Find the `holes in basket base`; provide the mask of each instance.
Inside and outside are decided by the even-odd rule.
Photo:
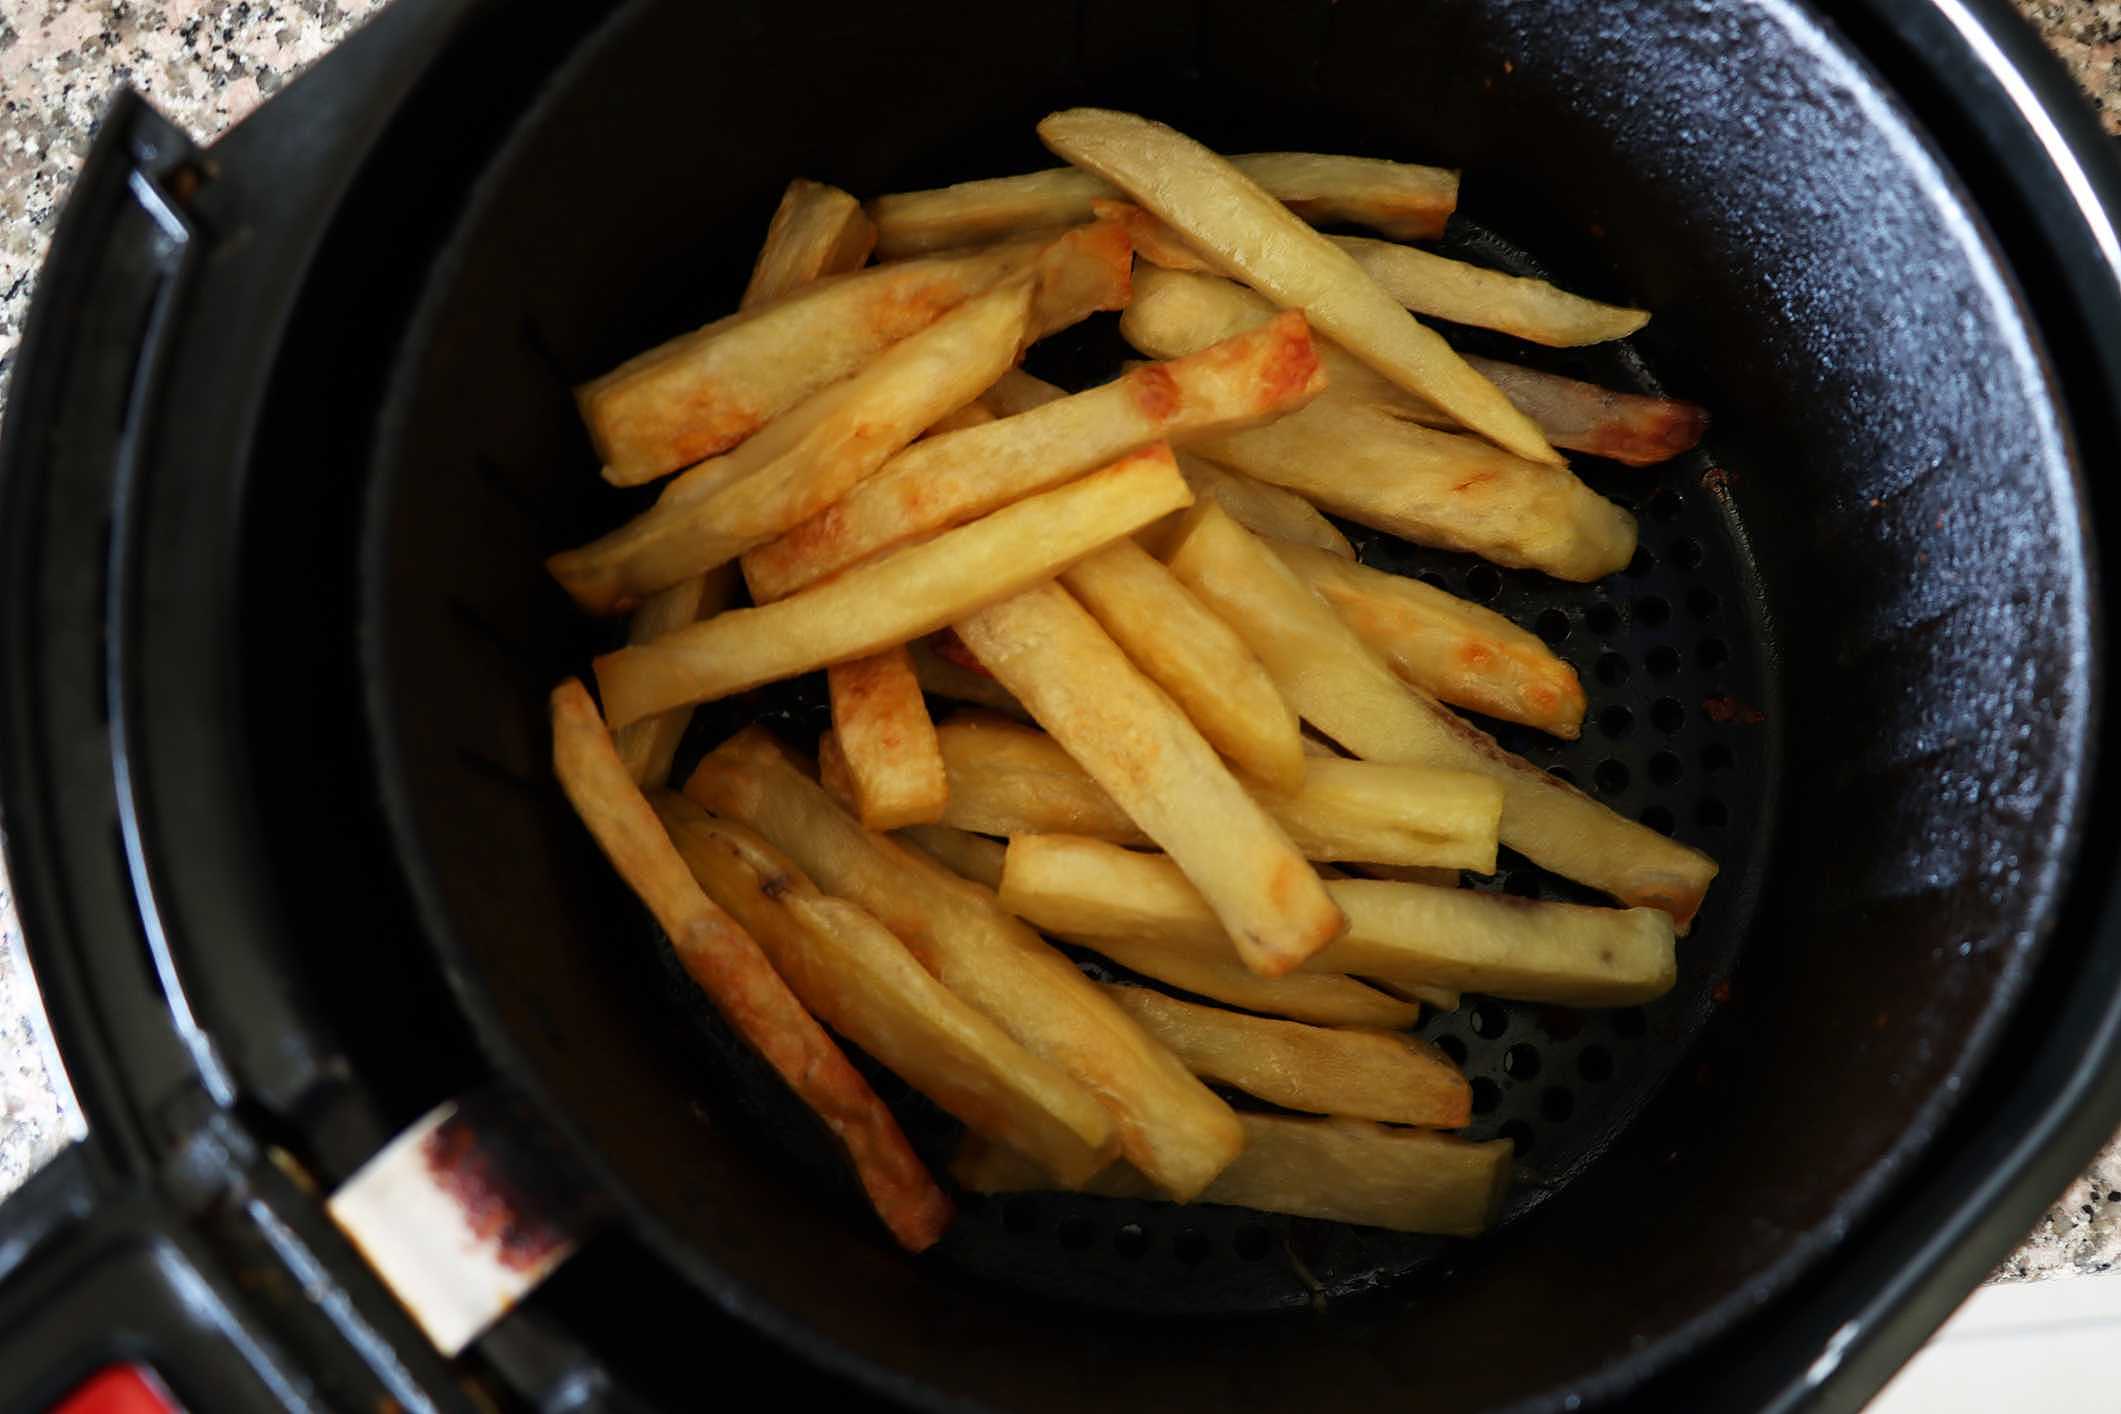
[[[1544,641],[1551,645],[1558,645],[1568,638],[1571,628],[1569,617],[1558,608],[1549,608],[1540,613],[1536,622],[1537,631]]]
[[[1658,699],[1653,705],[1650,714],[1653,726],[1659,731],[1668,735],[1679,731],[1685,723],[1685,708],[1677,699],[1667,697]]]
[[[1436,1043],[1439,1050],[1454,1064],[1462,1068],[1466,1061],[1468,1053],[1464,1039],[1454,1035],[1447,1035],[1438,1039]]]
[[[1234,1236],[1232,1244],[1235,1254],[1241,1259],[1247,1261],[1262,1261],[1271,1251],[1271,1236],[1263,1225],[1250,1224],[1240,1228]]]
[[[1652,756],[1648,764],[1648,774],[1653,784],[1661,788],[1668,788],[1676,784],[1682,779],[1684,772],[1683,764],[1678,756],[1670,752],[1659,752]]]
[[[1670,809],[1661,805],[1652,805],[1643,810],[1639,818],[1642,824],[1662,834],[1670,836],[1676,828],[1676,818]]]
[[[1465,596],[1482,603],[1492,600],[1499,593],[1502,582],[1500,572],[1488,565],[1482,564],[1472,567],[1467,573],[1465,579]]]
[[[1652,495],[1648,503],[1647,510],[1651,517],[1659,521],[1669,522],[1678,518],[1684,507],[1683,498],[1675,491],[1668,488],[1658,490]]]
[[[1520,1043],[1510,1047],[1505,1053],[1503,1063],[1504,1072],[1512,1079],[1522,1081],[1533,1079],[1540,1073],[1541,1059],[1538,1049],[1530,1044]]]
[[[1669,645],[1659,645],[1649,650],[1644,659],[1644,666],[1652,678],[1667,678],[1677,672],[1680,665],[1680,656],[1677,649]]]
[[[1617,759],[1608,758],[1597,765],[1594,777],[1598,790],[1605,795],[1616,795],[1626,790],[1631,782],[1631,775],[1626,765]]]
[[[1433,571],[1421,571],[1417,577],[1421,582],[1435,589],[1446,592],[1451,592],[1451,588],[1447,580],[1440,574]]]
[[[1599,730],[1609,739],[1617,740],[1627,736],[1634,727],[1634,713],[1625,704],[1615,704],[1602,709],[1598,718]]]
[[[1696,659],[1702,668],[1712,670],[1720,667],[1729,660],[1729,650],[1724,641],[1717,638],[1709,638],[1699,643],[1696,650]]]
[[[1686,602],[1689,613],[1699,619],[1708,619],[1716,613],[1720,606],[1719,596],[1713,591],[1705,587],[1698,586],[1687,591]]]
[[[1698,570],[1701,566],[1705,557],[1703,548],[1698,541],[1691,538],[1682,538],[1672,543],[1667,552],[1667,557],[1681,568],[1688,571]]]
[[[1625,682],[1630,674],[1630,665],[1626,657],[1614,652],[1606,652],[1598,658],[1594,671],[1599,682],[1609,686],[1616,686]]]
[[[1494,1081],[1486,1077],[1474,1077],[1470,1083],[1471,1095],[1470,1105],[1472,1114],[1479,1116],[1493,1112],[1500,1101],[1500,1090]]]
[[[1078,1215],[1072,1215],[1062,1220],[1057,1229],[1057,1236],[1062,1249],[1070,1251],[1084,1251],[1094,1243],[1096,1235],[1095,1228],[1088,1218]]]
[[[1508,1013],[1497,1004],[1487,1001],[1476,1002],[1472,1009],[1470,1024],[1475,1035],[1482,1039],[1493,1039],[1501,1035],[1508,1027]]]
[[[1117,1255],[1126,1260],[1138,1260],[1147,1253],[1150,1243],[1148,1235],[1140,1224],[1128,1223],[1117,1229],[1114,1235],[1113,1247]]]
[[[1612,604],[1600,602],[1592,605],[1585,613],[1585,624],[1588,630],[1599,637],[1609,637],[1618,629],[1620,618],[1618,610]]]
[[[1634,600],[1631,609],[1631,616],[1634,623],[1642,627],[1657,628],[1669,621],[1671,611],[1669,601],[1659,595],[1647,595]]]

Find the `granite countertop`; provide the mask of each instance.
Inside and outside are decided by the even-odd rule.
[[[357,25],[379,0],[0,0],[0,335],[0,391],[17,343],[32,284],[61,204],[109,91],[129,82],[179,125],[206,140],[223,131]],[[4,879],[0,877],[0,1196],[11,1191],[79,1129],[69,1103],[47,1069],[41,1010],[22,953]],[[2121,1139],[2065,1195],[1993,1279],[2034,1279],[2108,1271],[2121,1256]],[[2121,4],[2071,0],[2019,0],[2019,7],[2042,31],[2099,105],[2109,129],[2121,134]]]

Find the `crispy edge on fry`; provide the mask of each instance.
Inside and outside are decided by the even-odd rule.
[[[1087,611],[1058,584],[1044,583],[958,622],[959,636],[1062,746],[1188,874],[1209,898],[1247,965],[1270,977],[1290,970],[1340,932],[1344,923],[1316,876],[1276,823],[1240,785],[1186,715],[1133,665]]]
[[[1028,329],[1032,285],[1013,280],[966,301],[924,329],[885,351],[861,371],[788,415],[809,428],[783,455],[711,496],[672,490],[646,512],[589,544],[548,557],[547,568],[582,608],[594,614],[628,608],[641,597],[729,560],[785,531],[838,499],[916,437],[932,420],[975,398],[1015,361]]]
[[[1202,1078],[1226,1084],[1273,1104],[1298,1111],[1448,1129],[1466,1125],[1471,1115],[1471,1088],[1465,1076],[1438,1049],[1413,1037],[1379,1030],[1336,1029],[1248,1015],[1183,1001],[1146,988],[1107,986],[1107,993],[1139,1024]]]
[[[1252,180],[1198,142],[1164,125],[1130,114],[1082,107],[1049,115],[1038,126],[1039,135],[1056,154],[1115,183],[1223,268],[1288,308],[1303,309],[1311,322],[1396,384],[1451,413],[1460,422],[1528,461],[1558,465],[1560,459],[1533,424],[1445,343],[1392,300],[1350,255],[1313,230]]]
[[[867,828],[882,831],[941,820],[947,796],[947,780],[937,738],[908,650],[899,646],[828,668],[828,686],[834,730],[831,737],[846,769],[856,815]]]
[[[868,208],[879,229],[878,254],[888,259],[1024,236],[1088,219],[1100,199],[1118,199],[1118,189],[1086,172],[1063,168],[875,198]],[[1377,159],[1306,153],[1264,153],[1237,156],[1229,160],[1297,213],[1313,223],[1352,222],[1402,241],[1439,237],[1456,204],[1459,181],[1456,171]]]
[[[1145,676],[1164,689],[1213,747],[1238,768],[1276,791],[1295,793],[1305,784],[1305,760],[1297,717],[1242,639],[1179,584],[1166,568],[1132,540],[1118,540],[1080,561],[1060,578],[1067,590],[1098,622]]]
[[[1404,680],[1458,706],[1532,726],[1569,741],[1578,738],[1588,702],[1574,668],[1556,656],[1540,638],[1493,611],[1410,577],[1391,574],[1300,546],[1281,544],[1272,547],[1280,558],[1352,628],[1360,639]]]
[[[836,187],[800,178],[789,183],[774,213],[739,308],[754,308],[822,277],[860,269],[876,243],[876,230],[855,198]]]
[[[977,427],[916,443],[843,499],[744,556],[744,573],[756,601],[766,603],[920,536],[943,530],[1043,491],[1158,439],[1211,437],[1243,429],[1307,403],[1325,386],[1310,351],[1309,331],[1300,314],[1293,314],[1175,361],[1135,369],[1111,383]],[[989,388],[986,399],[1014,396],[1002,388]]]
[[[1049,1171],[1085,1179],[1109,1162],[1117,1150],[1110,1117],[1092,1095],[1050,1062],[1033,1055],[937,981],[883,925],[854,905],[824,896],[793,862],[747,827],[709,817],[694,801],[663,792],[652,803],[682,858],[703,890],[740,921],[807,1009],[972,1129],[1036,1157]]]
[[[908,1144],[891,1113],[772,968],[755,941],[701,891],[655,813],[629,777],[583,684],[569,678],[551,694],[554,770],[564,792],[604,854],[661,925],[682,965],[730,1023],[818,1115],[843,1145],[878,1215],[903,1245],[917,1252],[935,1243],[951,1218],[951,1205]]]
[[[1506,333],[1549,347],[1575,347],[1624,338],[1640,330],[1651,319],[1648,311],[1605,304],[1564,291],[1548,282],[1492,270],[1404,245],[1361,237],[1342,236],[1331,239],[1394,299],[1415,313]]]
[[[730,605],[739,586],[734,564],[673,586],[647,598],[635,612],[629,627],[629,643],[649,643],[672,630],[713,616]],[[632,779],[646,789],[666,785],[677,749],[694,713],[687,706],[636,721],[613,733],[615,746]]]
[[[794,858],[826,891],[863,907],[900,938],[944,985],[993,1019],[1028,1049],[1053,1061],[1090,1089],[1114,1117],[1123,1155],[1171,1195],[1189,1200],[1229,1163],[1242,1145],[1242,1131],[1230,1109],[1112,1005],[1075,966],[997,904],[993,894],[883,836],[864,830],[817,785],[764,729],[753,726],[710,753],[685,787],[688,796],[717,814],[746,823]]]
[[[1610,894],[1626,904],[1662,908],[1686,931],[1718,869],[1710,856],[1623,817],[1501,746],[1425,692],[1401,681],[1320,598],[1264,544],[1210,505],[1191,520],[1167,562],[1179,578],[1246,638],[1303,718],[1343,747],[1366,759],[1476,771],[1503,783],[1502,842],[1550,870]]]
[[[1660,997],[1676,980],[1675,936],[1669,916],[1653,908],[1616,909],[1523,900],[1506,895],[1366,879],[1347,879],[1324,884],[1349,919],[1348,932],[1307,959],[1306,969],[1570,1006],[1631,1005]],[[999,896],[1004,907],[1055,935],[1151,940],[1216,956],[1227,943],[1211,909],[1171,860],[1081,837],[1025,834],[1009,842]]]
[[[1192,501],[1166,446],[1157,444],[1090,475],[854,569],[796,595],[755,608],[731,611],[641,647],[625,647],[595,660],[598,683],[614,718],[623,722],[689,702],[701,702],[875,652],[946,626],[1055,574],[1082,556]]]
[[[1420,1007],[1346,976],[1301,970],[1278,978],[1263,978],[1232,959],[1208,956],[1134,939],[1069,936],[1062,940],[1099,954],[1129,971],[1190,993],[1247,1010],[1323,1026],[1357,1026],[1399,1031],[1418,1021]]]
[[[1243,1154],[1199,1198],[1205,1202],[1425,1234],[1471,1237],[1486,1231],[1500,1213],[1512,1172],[1513,1146],[1509,1140],[1472,1142],[1424,1130],[1396,1128],[1350,1118],[1308,1118],[1242,1114],[1246,1145]],[[980,1140],[967,1139],[950,1166],[953,1177],[967,1191],[990,1194],[1055,1188],[1055,1181],[1024,1156]],[[1124,1164],[1106,1169],[1081,1191],[1112,1197],[1152,1198],[1158,1195]]]

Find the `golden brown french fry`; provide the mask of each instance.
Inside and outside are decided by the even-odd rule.
[[[1575,670],[1551,652],[1542,640],[1495,612],[1414,579],[1380,571],[1301,546],[1281,544],[1272,547],[1282,560],[1354,630],[1357,636],[1406,681],[1447,702],[1541,729],[1568,741],[1579,737],[1587,702]]]
[[[941,819],[947,794],[947,782],[934,728],[907,650],[902,645],[828,669],[828,684],[834,728],[831,736],[847,768],[854,811],[866,827],[882,831]]]
[[[1546,868],[1632,904],[1664,909],[1686,930],[1718,868],[1709,856],[1630,821],[1500,746],[1426,693],[1399,680],[1333,611],[1261,542],[1212,506],[1202,507],[1168,560],[1175,574],[1247,639],[1301,716],[1339,744],[1366,759],[1475,771],[1500,781],[1504,790],[1501,841]]]
[[[1626,337],[1648,323],[1647,311],[1607,305],[1568,293],[1545,281],[1515,276],[1399,244],[1360,237],[1333,236],[1330,242],[1347,253],[1390,296],[1413,313],[1510,334],[1552,348],[1580,346]],[[1093,202],[1097,216],[1124,226],[1136,254],[1164,270],[1210,273],[1217,267],[1156,217],[1124,202]]]
[[[1110,986],[1105,990],[1145,1031],[1175,1053],[1197,1076],[1228,1085],[1286,1109],[1438,1128],[1457,1128],[1470,1120],[1471,1090],[1464,1074],[1436,1048],[1413,1037],[1379,1030],[1334,1029],[1248,1015],[1182,1001],[1146,988]]]
[[[990,410],[980,401],[970,403],[932,424],[923,434],[924,438],[984,425],[997,419],[997,414]]]
[[[716,814],[747,824],[793,858],[826,892],[860,906],[889,928],[946,987],[991,1018],[1027,1049],[1056,1063],[1099,1098],[1116,1122],[1122,1154],[1166,1192],[1183,1199],[1196,1195],[1236,1154],[1243,1140],[1235,1115],[1165,1050],[1151,1041],[1064,957],[998,907],[991,892],[956,876],[887,837],[864,830],[826,795],[764,730],[753,726],[711,752],[685,787],[687,795]]]
[[[826,410],[796,409],[790,417],[816,425],[776,460],[712,495],[667,494],[647,512],[588,545],[550,557],[548,569],[583,608],[596,613],[628,608],[643,596],[724,563],[810,517],[875,471],[935,419],[971,400],[1012,364],[1025,339],[1034,286],[1028,281],[1013,281],[968,300],[927,327],[888,349],[856,375],[815,395]]]
[[[610,481],[624,486],[647,481],[733,447],[811,395],[860,369],[884,349],[919,331],[967,299],[1032,266],[1043,248],[1038,242],[909,262],[827,280],[758,310],[722,320],[649,351],[577,389],[577,402]]]
[[[1119,540],[1077,563],[1060,578],[1069,593],[1093,616],[1145,676],[1164,689],[1209,742],[1235,766],[1271,789],[1293,794],[1305,784],[1305,762],[1297,716],[1240,638],[1188,593],[1162,564],[1131,540]]]
[[[1345,926],[1319,881],[1279,827],[1233,777],[1191,721],[1135,667],[1089,613],[1060,585],[1044,583],[959,621],[957,631],[966,644],[1054,738],[1199,885],[1216,909],[1245,964],[1269,977],[1291,970]]]
[[[629,627],[629,643],[648,643],[677,628],[708,618],[728,607],[738,590],[734,564],[730,564],[650,596],[635,612]],[[639,720],[613,733],[616,749],[635,783],[649,789],[666,784],[677,748],[692,718],[691,708],[680,708]]]
[[[1670,989],[1677,974],[1671,917],[1655,908],[1616,909],[1532,901],[1501,895],[1380,880],[1348,879],[1322,885],[1349,918],[1348,931],[1307,959],[1305,969],[1483,993],[1508,999],[1576,1006],[1621,1006],[1652,1000]],[[1036,926],[1059,935],[1144,940],[1219,956],[1229,943],[1212,909],[1172,860],[1077,836],[1022,835],[1009,842],[999,896],[1002,906]]]
[[[773,216],[739,308],[752,309],[821,278],[862,268],[875,244],[876,230],[854,197],[836,187],[799,178],[789,184]]]
[[[1062,940],[1100,954],[1135,973],[1200,996],[1253,1011],[1321,1025],[1372,1027],[1393,1030],[1408,1028],[1418,1019],[1419,1008],[1346,976],[1300,970],[1277,978],[1263,978],[1236,961],[1132,939],[1069,937]]]
[[[1119,189],[1086,172],[1065,168],[875,198],[868,209],[879,230],[878,254],[885,259],[979,244],[1069,225],[1091,218],[1096,200],[1119,198]],[[1318,223],[1352,222],[1404,241],[1439,237],[1457,200],[1457,172],[1376,159],[1301,153],[1237,155],[1231,162],[1299,215]]]
[[[1001,377],[981,398],[980,402],[998,417],[1013,417],[1068,397],[1068,391],[1018,369],[1013,369]]]
[[[1313,230],[1250,178],[1202,145],[1162,124],[1111,110],[1073,109],[1050,115],[1039,124],[1039,135],[1054,152],[1120,186],[1140,205],[1166,222],[1217,265],[1286,307],[1304,310],[1311,323],[1399,386],[1431,402],[1498,445],[1529,461],[1559,465],[1561,460],[1533,425],[1432,331],[1423,327],[1378,286],[1350,255]]]
[[[926,693],[984,707],[1028,721],[1028,714],[1007,690],[985,672],[939,650],[938,642],[947,642],[963,652],[953,632],[945,631],[913,640],[907,646],[917,680]]]
[[[1114,382],[984,426],[920,442],[897,457],[870,482],[744,558],[744,572],[756,601],[769,602],[899,544],[964,522],[1057,485],[1158,439],[1210,436],[1250,426],[1307,402],[1324,386],[1309,359],[1309,334],[1301,315],[1293,315],[1182,360],[1135,369]]]
[[[1485,1231],[1499,1214],[1511,1175],[1513,1147],[1509,1140],[1471,1142],[1428,1131],[1390,1127],[1350,1118],[1308,1118],[1243,1114],[1246,1149],[1198,1201],[1417,1233],[1471,1237]],[[1053,1189],[1057,1182],[1025,1157],[986,1141],[967,1138],[951,1166],[952,1176],[967,1191],[988,1194]],[[1095,1195],[1138,1199],[1158,1196],[1142,1177],[1123,1164],[1106,1169],[1081,1190]]]
[[[731,611],[644,646],[623,648],[595,660],[599,686],[613,719],[622,724],[684,703],[706,701],[907,642],[1050,577],[1076,559],[1191,501],[1167,449],[1159,443],[1098,472],[852,570],[789,598],[754,608]]]
[[[1307,858],[1395,864],[1428,862],[1492,873],[1503,793],[1498,783],[1478,774],[1334,758],[1310,758],[1303,786],[1291,794],[1255,787],[1254,795]],[[950,785],[943,823],[989,835],[1075,833],[1130,846],[1151,842],[1145,832],[1058,742],[1041,732],[989,716],[965,712],[937,728]]]
[[[568,679],[551,696],[554,770],[564,792],[608,860],[656,918],[682,965],[728,1021],[820,1118],[844,1147],[874,1208],[900,1243],[917,1252],[935,1243],[951,1218],[951,1205],[907,1142],[889,1110],[783,982],[752,938],[702,892],[619,757],[588,693],[578,681]]]
[[[990,889],[997,887],[1000,881],[1006,845],[1001,841],[944,825],[918,825],[895,831],[893,836],[901,843],[930,857],[954,874]]]
[[[1636,523],[1629,513],[1591,490],[1567,469],[1526,462],[1472,437],[1443,432],[1401,419],[1386,407],[1322,400],[1281,422],[1197,444],[1199,454],[1244,474],[1296,492],[1331,512],[1418,543],[1472,553],[1503,566],[1540,570],[1561,579],[1588,582],[1625,568],[1636,548]]]
[[[1502,361],[1467,355],[1467,364],[1492,382],[1541,429],[1552,445],[1640,466],[1663,461],[1695,446],[1707,430],[1707,411],[1690,402],[1622,393]],[[1213,275],[1178,273],[1165,269],[1137,270],[1133,297],[1122,316],[1122,332],[1136,349],[1155,358],[1177,358],[1257,326],[1275,315],[1274,304],[1239,284]],[[1327,399],[1383,404],[1402,417],[1446,430],[1460,427],[1458,421],[1426,401],[1403,391],[1326,339],[1313,337],[1328,378]]]
[[[1107,1164],[1117,1151],[1111,1119],[1096,1098],[1051,1062],[1033,1055],[931,976],[882,924],[852,904],[825,897],[792,861],[746,827],[711,818],[691,800],[664,792],[652,802],[676,848],[702,889],[744,926],[807,1009],[975,1131],[1017,1148],[1057,1175],[1072,1172],[1080,1182]]]
[[[1268,538],[1313,547],[1352,561],[1356,554],[1348,539],[1308,501],[1290,491],[1227,470],[1182,450],[1176,454],[1180,470],[1197,499],[1212,499],[1242,525]]]
[[[1415,313],[1506,333],[1546,347],[1575,347],[1627,337],[1642,328],[1650,318],[1648,311],[1604,304],[1566,292],[1545,281],[1508,275],[1405,245],[1359,237],[1335,237],[1334,244],[1354,257],[1357,264],[1391,297]]]

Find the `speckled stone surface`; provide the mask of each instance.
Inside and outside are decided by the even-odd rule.
[[[71,3],[67,0],[0,0],[0,399],[38,269],[60,206],[110,90],[130,82],[179,125],[206,140],[238,120],[368,16],[379,0],[154,0]],[[4,878],[0,878],[0,1195],[10,1192],[79,1128],[63,1088],[47,1071],[41,1012],[21,946]],[[2121,1139],[2067,1193],[1993,1279],[2021,1280],[2109,1271],[2121,1257]],[[2109,129],[2121,134],[2121,4],[2076,0],[2017,0],[2100,106]]]

